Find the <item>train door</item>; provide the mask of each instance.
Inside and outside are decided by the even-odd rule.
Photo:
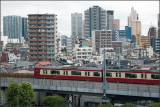
[[[39,73],[37,68],[35,68],[34,71],[34,78],[38,78],[38,73]]]

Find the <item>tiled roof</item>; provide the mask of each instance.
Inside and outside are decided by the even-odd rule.
[[[39,61],[41,62],[37,62],[41,65],[48,65],[52,63],[48,61]]]

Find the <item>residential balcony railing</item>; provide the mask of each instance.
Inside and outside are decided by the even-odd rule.
[[[47,52],[47,54],[54,54],[54,52]]]
[[[37,45],[37,43],[30,43],[28,44],[29,46],[33,45]]]
[[[46,45],[46,43],[38,43],[38,45]]]
[[[37,41],[37,39],[28,39],[28,41]]]
[[[38,41],[46,41],[46,39],[38,39]]]
[[[47,39],[47,41],[54,41],[54,39]]]
[[[46,47],[39,47],[38,50],[46,50]]]
[[[54,50],[56,48],[52,47],[47,47],[47,50]]]

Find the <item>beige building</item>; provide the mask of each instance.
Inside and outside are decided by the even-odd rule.
[[[131,35],[137,35],[137,34],[141,35],[141,21],[139,21],[137,11],[136,13],[136,9],[135,11],[133,7],[131,9],[131,13],[129,17],[128,18],[128,26],[131,27]]]
[[[150,37],[148,36],[141,36],[141,43],[144,49],[145,48],[149,48],[150,46]]]
[[[100,53],[100,48],[105,48],[112,47],[112,31],[110,30],[94,30],[96,31],[92,31],[92,43],[93,53]]]
[[[118,19],[114,19],[113,28],[113,30],[119,30],[120,28],[120,20]]]
[[[57,54],[56,54],[57,52],[56,47],[57,49],[57,44],[56,40],[57,36],[57,15],[53,14],[29,14],[28,17],[28,30],[29,54],[29,60],[32,61],[51,61],[55,59]]]

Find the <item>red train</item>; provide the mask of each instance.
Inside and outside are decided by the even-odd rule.
[[[46,67],[48,68],[35,68],[34,71],[34,78],[39,78],[56,79],[74,80],[91,81],[96,81],[101,82],[102,80],[102,69],[96,68],[84,68],[80,67],[74,68],[64,68],[60,67],[52,68]],[[106,73],[106,81],[111,82],[129,83],[142,84],[160,84],[160,72],[142,71],[123,70],[118,69],[114,69],[110,70],[107,70]]]

